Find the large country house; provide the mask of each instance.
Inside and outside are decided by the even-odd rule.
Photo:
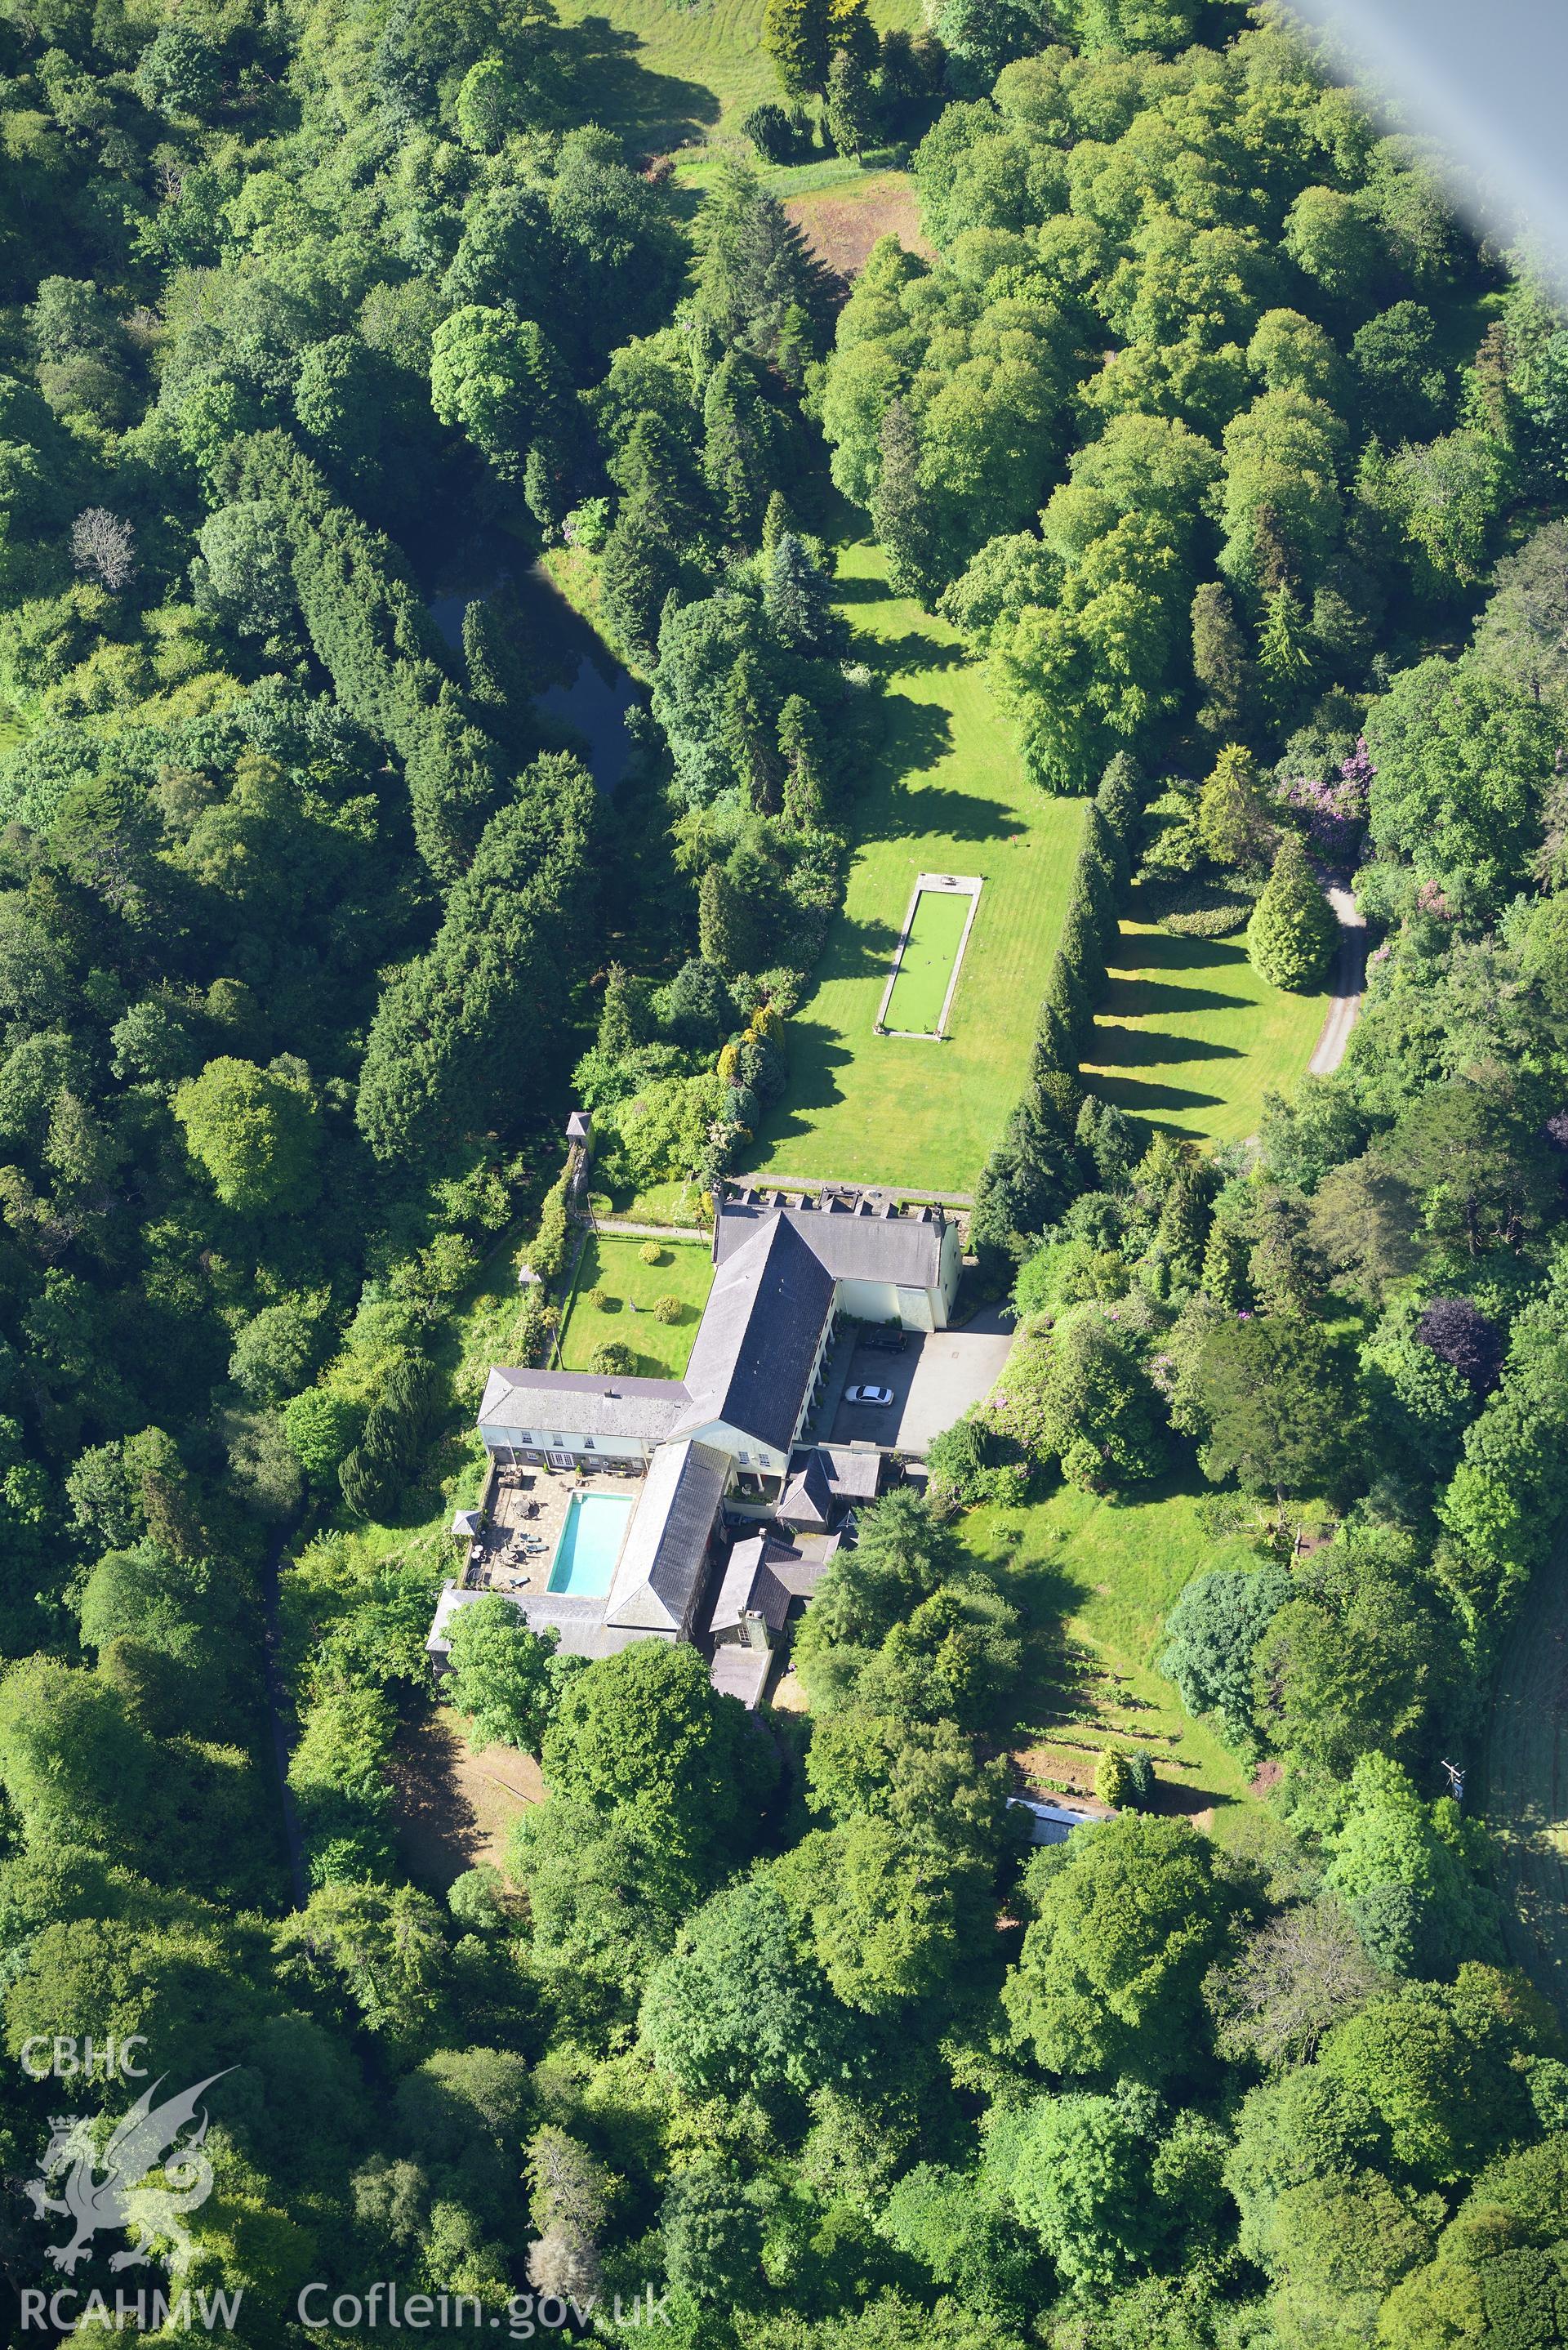
[[[719,1200],[712,1244],[715,1277],[681,1380],[499,1367],[489,1374],[478,1423],[492,1465],[486,1504],[472,1524],[470,1574],[443,1590],[430,1644],[440,1663],[452,1611],[487,1589],[503,1589],[535,1629],[554,1626],[565,1650],[597,1657],[639,1639],[700,1640],[712,1648],[716,1681],[754,1702],[792,1600],[806,1600],[856,1505],[876,1495],[880,1455],[819,1445],[805,1437],[837,1322],[846,1318],[928,1331],[948,1325],[961,1268],[959,1228],[938,1209],[899,1210],[860,1195],[827,1194],[818,1201],[740,1188]]]

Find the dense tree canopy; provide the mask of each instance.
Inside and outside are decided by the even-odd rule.
[[[1429,151],[1384,121],[1284,20],[1192,0],[934,0],[919,32],[857,0],[773,0],[696,28],[655,10],[638,36],[543,0],[223,10],[11,9],[0,29],[0,1974],[5,2043],[142,2033],[154,2074],[214,2078],[189,2281],[245,2293],[245,2340],[302,2343],[297,2286],[467,2297],[495,2329],[578,2303],[573,2330],[711,2350],[1543,2350],[1564,2336],[1568,2057],[1547,2004],[1514,1972],[1477,1786],[1488,1675],[1568,1500],[1563,1170],[1568,1141],[1568,325],[1549,286],[1469,237]],[[857,853],[944,816],[942,711],[887,678],[922,660],[990,711],[1042,791],[1082,795],[1075,858],[1048,884],[1027,1076],[975,1149],[965,1289],[1017,1314],[996,1388],[842,1527],[763,1707],[721,1696],[696,1642],[572,1656],[496,1590],[462,1595],[440,1683],[426,1642],[484,1472],[471,1430],[489,1366],[553,1361],[581,1238],[558,1140],[568,1109],[593,1112],[589,1205],[698,1215],[813,1081],[803,1011]],[[1327,975],[1330,880],[1355,889],[1372,951],[1344,1065],[1247,1110],[1116,1066],[1096,1027],[1130,916],[1206,1050],[1212,962],[1268,1014]],[[102,2074],[35,2083],[16,2063],[0,2090],[7,2168],[26,2178],[67,2104],[108,2127],[130,2101]],[[561,717],[582,614],[621,660],[625,758]],[[886,235],[845,279],[817,257],[864,161]],[[1089,1802],[1103,1817],[1031,1855],[1018,1793]],[[46,2230],[22,2214],[6,2241],[11,2282],[55,2287]],[[751,109],[737,122],[692,77],[732,45]],[[885,579],[948,624],[878,632]],[[630,1314],[594,1357],[606,1378],[642,1363]],[[1034,854],[1012,816],[997,868]]]

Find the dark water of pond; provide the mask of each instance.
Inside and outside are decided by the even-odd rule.
[[[460,650],[463,615],[470,601],[488,596],[506,582],[522,614],[526,637],[523,650],[539,709],[579,737],[595,785],[606,795],[612,795],[628,765],[633,745],[625,723],[627,712],[645,699],[640,689],[555,586],[542,566],[512,571],[502,556],[479,552],[453,569],[462,585],[445,585],[431,600],[429,610],[448,644]]]

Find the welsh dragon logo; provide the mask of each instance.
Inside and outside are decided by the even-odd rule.
[[[166,2074],[148,2088],[98,2148],[91,2117],[70,2116],[54,2117],[39,2175],[24,2186],[39,2220],[57,2214],[70,2220],[75,2231],[67,2242],[46,2247],[47,2257],[57,2269],[73,2275],[99,2230],[128,2230],[137,2241],[109,2258],[113,2272],[151,2262],[154,2241],[172,2246],[165,2262],[171,2279],[179,2281],[193,2248],[182,2216],[203,2204],[213,2185],[213,2167],[204,2148],[209,2117],[198,2106],[205,2090],[225,2074],[217,2073],[159,2105],[152,2104]],[[48,2183],[64,2176],[60,2196],[50,2194]]]

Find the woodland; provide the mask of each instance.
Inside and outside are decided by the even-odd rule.
[[[1480,1752],[1500,1652],[1568,1503],[1568,328],[1529,254],[1479,246],[1428,153],[1272,13],[1208,0],[938,0],[924,31],[877,30],[861,0],[769,0],[759,34],[778,81],[701,191],[597,119],[616,36],[535,0],[5,0],[0,8],[0,2165],[19,2189],[64,2105],[117,2120],[123,2080],[27,2078],[26,2044],[138,2033],[171,2086],[208,2077],[213,2185],[171,2281],[244,2295],[230,2336],[258,2350],[368,2338],[299,2316],[300,2288],[463,2298],[472,2324],[744,2350],[1546,2350],[1568,2337],[1568,2043],[1497,1883],[1481,1788],[1450,1794],[1444,1758]],[[838,549],[870,536],[894,588],[957,629],[1039,795],[1082,801],[1085,831],[1024,1086],[973,1178],[975,1279],[1018,1316],[1006,1378],[838,1555],[794,1640],[805,1712],[746,1715],[689,1647],[568,1659],[499,1601],[465,1610],[446,1695],[472,1737],[535,1757],[545,1786],[497,1865],[421,1882],[397,1833],[396,1752],[433,1702],[425,1642],[483,1364],[536,1355],[570,1246],[558,1140],[568,1107],[592,1110],[606,1184],[712,1191],[791,1087],[790,1026],[841,900],[882,694],[834,588]],[[1185,1814],[1131,1738],[1101,1758],[1101,1823],[1030,1855],[1012,1757],[1061,1668],[1060,1627],[1034,1583],[977,1543],[1065,1486],[1127,1512],[1179,1477],[1203,1486],[1201,1558],[1165,1625],[1160,1669],[1244,1768],[1256,1800],[1225,1839]],[[1081,1075],[1122,915],[1199,941],[1237,935],[1273,986],[1319,986],[1337,943],[1324,879],[1351,875],[1375,943],[1345,1066],[1269,1100],[1253,1143],[1203,1149],[1106,1100]],[[576,565],[606,640],[647,687],[613,803],[537,697],[545,681],[521,597],[473,598],[452,647],[429,605],[472,545]],[[925,250],[884,238],[851,286],[822,265],[769,185],[789,157],[831,151],[910,172]],[[19,2191],[0,2223],[11,2293],[62,2284]],[[517,1245],[545,1279],[517,1305]]]

